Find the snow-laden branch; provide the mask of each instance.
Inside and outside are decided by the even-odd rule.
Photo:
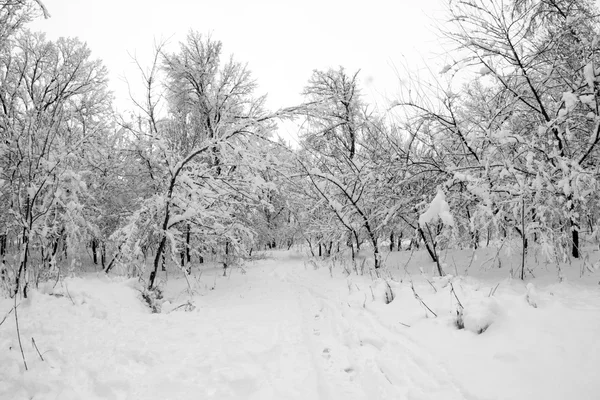
[[[437,194],[429,205],[427,209],[424,213],[419,216],[419,224],[422,228],[428,223],[433,222],[439,218],[445,224],[450,226],[454,226],[454,219],[450,211],[449,205],[446,200],[444,192],[439,188],[438,189]]]

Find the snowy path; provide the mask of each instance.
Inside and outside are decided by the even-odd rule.
[[[350,306],[306,271],[302,261],[285,261],[269,260],[244,275],[218,281],[216,289],[194,300],[198,308],[193,312],[174,312],[167,314],[148,314],[132,289],[121,282],[80,279],[71,282],[70,294],[75,304],[66,298],[38,295],[20,307],[21,331],[26,343],[33,336],[47,359],[41,363],[31,346],[24,346],[31,371],[23,372],[12,327],[5,324],[0,331],[0,373],[10,378],[0,384],[0,399],[13,399],[253,399],[467,399],[456,386],[449,374],[398,330],[386,327],[365,309]]]
[[[289,280],[301,300],[305,317],[305,324],[313,333],[309,341],[314,354],[320,354],[320,366],[328,383],[321,398],[342,399],[461,399],[466,398],[456,386],[449,374],[440,367],[431,356],[424,356],[425,350],[418,348],[402,334],[401,329],[393,330],[383,325],[375,316],[365,309],[353,307],[339,298],[336,292],[328,289],[327,285],[319,285],[318,281],[304,279],[297,268],[291,270]]]

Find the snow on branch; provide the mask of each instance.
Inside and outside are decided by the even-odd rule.
[[[438,189],[437,194],[430,204],[428,208],[424,213],[419,216],[419,225],[422,226],[435,220],[438,218],[440,218],[444,224],[454,226],[454,220],[452,215],[448,204],[445,198],[444,192],[439,188]]]
[[[38,5],[42,11],[44,18],[46,19],[50,18],[50,14],[47,9],[43,2],[40,0],[35,0],[35,1]]]

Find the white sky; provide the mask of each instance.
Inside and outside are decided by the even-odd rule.
[[[301,101],[300,93],[314,69],[343,66],[349,71],[361,70],[361,79],[365,95],[393,95],[398,82],[393,65],[400,69],[406,64],[413,68],[425,63],[429,53],[439,50],[431,19],[443,6],[443,0],[371,0],[367,1],[319,0],[290,1],[284,0],[216,0],[212,1],[176,0],[115,0],[93,1],[71,0],[43,0],[52,16],[49,20],[37,20],[31,29],[45,31],[51,39],[61,36],[76,36],[88,43],[94,57],[102,59],[111,72],[111,87],[115,94],[119,108],[124,108],[128,88],[123,81],[124,75],[132,82],[137,76],[128,53],[137,54],[142,63],[148,63],[155,39],[170,38],[173,45],[184,38],[189,29],[212,34],[213,38],[222,41],[225,55],[234,54],[236,60],[247,63],[258,83],[260,94],[268,93],[268,106],[273,109],[296,104]]]

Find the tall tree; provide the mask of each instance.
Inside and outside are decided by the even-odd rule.
[[[245,65],[230,59],[226,62],[221,61],[221,43],[191,31],[186,41],[180,44],[179,51],[172,53],[157,51],[154,65],[144,76],[146,86],[145,115],[143,124],[130,124],[129,128],[134,135],[148,141],[142,152],[143,156],[155,170],[156,190],[140,207],[121,231],[124,243],[128,246],[138,246],[141,236],[154,235],[157,245],[148,288],[153,288],[162,256],[170,246],[172,256],[190,247],[190,236],[204,242],[195,247],[221,246],[227,256],[250,241],[253,231],[247,213],[249,205],[259,205],[265,202],[259,195],[261,187],[270,184],[261,179],[258,172],[269,168],[270,163],[264,152],[265,144],[275,127],[273,120],[277,115],[264,111],[264,98],[254,96],[256,86]],[[163,83],[168,114],[163,116],[157,114],[158,98],[156,92]]]

